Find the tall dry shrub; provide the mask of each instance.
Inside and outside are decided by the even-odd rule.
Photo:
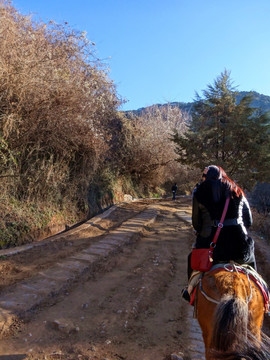
[[[103,160],[107,150],[111,135],[107,129],[114,118],[119,101],[117,97],[114,85],[108,78],[107,71],[95,56],[94,44],[88,41],[84,33],[72,30],[67,25],[59,25],[52,22],[48,24],[33,22],[31,17],[19,14],[9,1],[0,1],[0,136],[1,142],[0,153],[7,161],[0,167],[1,175],[14,193],[23,198],[62,197],[73,184],[73,193],[78,189],[85,189],[94,173]]]
[[[187,115],[182,112],[179,108],[169,104],[164,106],[154,106],[147,108],[138,116],[132,116],[124,121],[125,127],[123,131],[125,134],[125,152],[122,153],[122,173],[131,174],[135,182],[143,188],[154,190],[168,181],[173,181],[176,173],[180,165],[175,162],[175,157],[174,144],[170,139],[174,129],[180,132],[184,131],[186,127]]]

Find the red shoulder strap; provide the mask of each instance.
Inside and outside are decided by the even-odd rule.
[[[210,245],[210,248],[211,254],[213,250],[217,241],[219,234],[223,226],[223,223],[227,212],[230,199],[230,197],[229,195],[226,199],[225,205],[223,211],[220,221],[218,225],[217,230],[213,239],[213,240]]]

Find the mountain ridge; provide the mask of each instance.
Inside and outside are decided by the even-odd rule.
[[[252,107],[261,109],[263,111],[261,112],[266,112],[270,111],[270,96],[265,95],[259,93],[255,91],[238,91],[236,97],[237,103],[239,103],[244,96],[251,95],[253,99],[252,98],[251,105]],[[163,107],[163,106],[167,106],[168,104],[172,106],[178,106],[181,110],[185,112],[190,113],[195,102],[195,100],[192,102],[170,102],[163,104],[154,104],[150,106],[144,107],[139,108],[135,110],[131,110],[125,111],[126,114],[130,114],[130,113],[134,114],[138,116],[145,110],[154,106]]]

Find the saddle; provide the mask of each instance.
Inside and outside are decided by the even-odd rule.
[[[270,294],[267,283],[264,280],[258,273],[257,271],[247,264],[240,265],[233,262],[225,264],[218,264],[214,265],[208,273],[206,274],[216,272],[222,269],[231,272],[237,272],[245,274],[253,281],[260,291],[263,297],[264,301],[264,305],[265,313],[270,314]],[[201,280],[204,273],[196,273],[193,279],[194,283],[196,281],[196,285],[194,284],[194,289],[191,295],[190,305],[194,305],[195,300],[198,287],[199,283],[201,286]],[[200,288],[201,292],[203,290]]]

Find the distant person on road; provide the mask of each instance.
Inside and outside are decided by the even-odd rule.
[[[176,183],[172,186],[172,200],[176,200],[176,194],[178,187]]]

